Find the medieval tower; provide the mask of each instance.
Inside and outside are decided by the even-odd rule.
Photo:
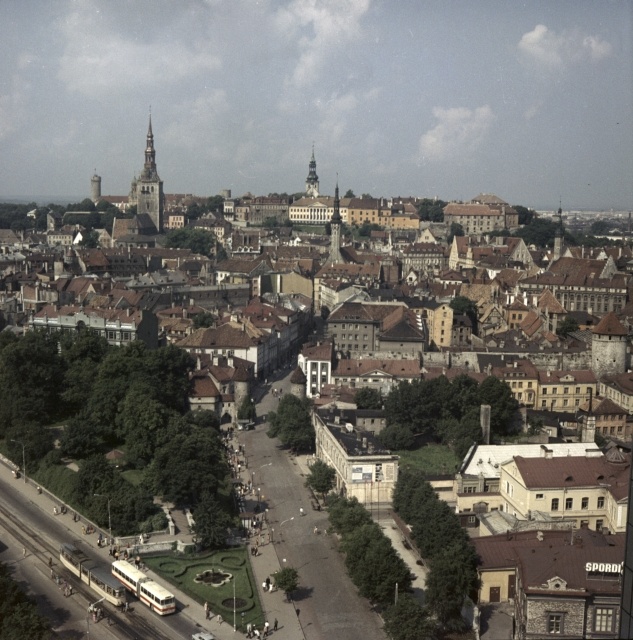
[[[97,175],[95,169],[95,173],[91,179],[91,200],[96,204],[101,198],[101,176]]]
[[[602,376],[622,373],[626,372],[627,338],[627,330],[619,320],[613,311],[604,316],[592,330],[593,335],[591,347],[592,369],[598,379]]]
[[[308,176],[306,180],[306,197],[319,197],[319,180],[318,176],[316,172],[316,162],[314,154],[314,146],[312,149],[312,156],[309,165],[309,172]]]
[[[163,183],[158,176],[155,159],[154,138],[152,130],[152,123],[150,114],[149,125],[146,139],[145,162],[140,176],[132,181],[129,199],[130,206],[136,205],[138,215],[145,214],[151,219],[158,233],[162,232],[163,228],[164,200]]]

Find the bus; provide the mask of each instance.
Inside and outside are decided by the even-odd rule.
[[[176,605],[175,596],[164,587],[152,580],[128,561],[114,561],[111,568],[113,576],[152,610],[161,615],[168,615],[176,612]]]
[[[60,546],[60,562],[75,576],[110,603],[118,607],[123,606],[126,601],[125,590],[118,580],[114,579],[106,565],[101,564],[92,560],[78,548],[71,544],[65,543]]]

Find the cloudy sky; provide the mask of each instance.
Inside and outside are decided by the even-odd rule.
[[[102,176],[104,194],[126,195],[133,175],[141,171],[150,104],[159,172],[167,191],[211,196],[228,187],[235,194],[303,191],[313,143],[322,193],[333,194],[337,173],[341,189],[380,196],[409,195],[467,200],[482,192],[494,193],[512,203],[541,208],[572,208],[633,209],[633,1],[378,0],[0,0],[0,196],[89,196],[93,171]]]

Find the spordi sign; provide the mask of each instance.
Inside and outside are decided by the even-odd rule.
[[[587,562],[585,566],[587,572],[593,574],[621,574],[623,571],[623,562],[619,563],[597,563]]]

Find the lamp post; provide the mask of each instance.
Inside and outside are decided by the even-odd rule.
[[[260,506],[261,494],[261,489],[259,486],[257,489],[258,498],[258,502],[257,500],[258,507]]]
[[[25,460],[25,444],[22,442],[17,440],[11,439],[11,441],[21,445],[22,446],[23,460],[23,472],[24,480],[25,484],[27,482],[27,478]]]
[[[87,638],[91,637],[90,636],[90,617],[93,611],[93,608],[98,604],[104,600],[105,600],[105,597],[102,598],[93,603],[88,606],[87,627]]]
[[[111,519],[111,515],[110,504],[111,500],[110,497],[100,494],[94,493],[96,494],[92,494],[96,497],[103,497],[107,499],[108,516],[109,530],[109,536],[108,545],[109,547],[112,543],[112,536]]]
[[[285,520],[280,523],[279,527],[280,543],[283,539],[283,536],[281,531],[281,527],[287,522],[292,521],[295,519],[294,516],[290,518]]]

